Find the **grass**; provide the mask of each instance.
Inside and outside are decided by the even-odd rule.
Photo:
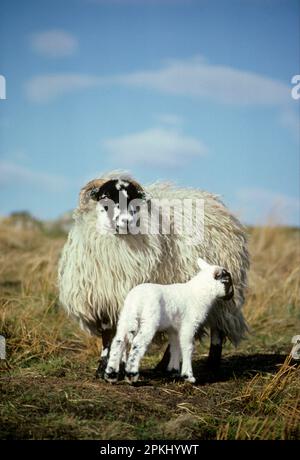
[[[44,234],[41,229],[19,230],[0,224],[0,333],[7,338],[7,361],[0,361],[0,439],[260,439],[300,439],[300,369],[290,356],[292,336],[300,334],[300,277],[299,230],[267,227],[249,229],[251,264],[249,289],[245,311],[251,330],[249,337],[236,349],[226,343],[221,370],[214,373],[206,369],[205,362],[208,346],[207,339],[195,348],[194,365],[197,382],[196,386],[167,379],[151,370],[163,353],[165,345],[159,342],[153,344],[142,365],[142,380],[137,386],[129,386],[121,382],[114,387],[94,379],[99,353],[100,343],[82,332],[65,314],[58,305],[56,281],[57,260],[66,237]]]

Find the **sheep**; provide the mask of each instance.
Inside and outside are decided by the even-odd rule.
[[[200,270],[191,280],[184,283],[165,285],[147,283],[138,285],[131,290],[127,296],[118,321],[117,331],[112,343],[108,362],[104,377],[106,381],[113,383],[117,381],[118,377],[120,362],[126,347],[126,339],[131,345],[125,369],[125,379],[130,383],[136,382],[139,377],[139,364],[154,336],[157,331],[168,331],[171,358],[168,367],[168,372],[179,372],[181,357],[182,359],[181,377],[192,384],[196,382],[192,369],[192,357],[194,336],[200,325],[203,324],[214,302],[218,299],[229,300],[233,297],[234,291],[230,273],[222,267],[212,265],[199,258],[198,263]]]
[[[60,257],[58,272],[59,299],[66,311],[79,322],[80,326],[91,334],[102,337],[102,350],[97,375],[103,377],[109,355],[109,350],[115,331],[118,318],[126,296],[133,287],[143,283],[157,283],[161,284],[184,283],[196,273],[196,259],[203,256],[209,263],[215,263],[226,268],[231,273],[235,291],[233,299],[224,304],[220,298],[212,308],[197,334],[200,338],[210,328],[211,340],[208,363],[213,366],[218,366],[221,358],[222,345],[226,337],[236,346],[247,332],[247,325],[242,312],[249,265],[246,232],[238,220],[234,217],[216,195],[198,189],[178,187],[172,184],[159,182],[143,187],[127,173],[114,171],[89,182],[81,189],[78,206],[73,214],[74,223]],[[155,210],[162,219],[168,213],[165,203],[174,200],[182,202],[187,199],[202,201],[204,205],[202,223],[197,223],[193,212],[187,218],[189,224],[195,229],[198,240],[197,244],[191,244],[191,236],[174,232],[175,214],[170,216],[170,232],[164,232],[161,223],[156,233],[140,234],[125,233],[129,225],[140,220]],[[145,204],[139,212],[133,207],[123,205],[121,198],[126,198],[131,203],[138,199]],[[170,356],[168,347],[158,368],[163,369],[167,367]],[[107,202],[114,204],[108,207]]]

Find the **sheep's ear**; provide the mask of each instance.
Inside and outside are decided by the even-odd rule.
[[[201,270],[207,268],[209,265],[204,259],[200,258],[198,258],[197,262],[199,267]]]
[[[88,205],[89,200],[92,198],[93,200],[97,200],[97,199],[96,195],[100,188],[105,182],[104,180],[100,179],[96,179],[89,182],[81,189],[79,199],[79,210],[82,211],[86,209]]]
[[[140,199],[145,202],[149,202],[151,199],[150,195],[144,191],[138,191],[138,193],[139,199]]]

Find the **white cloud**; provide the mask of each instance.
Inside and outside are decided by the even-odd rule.
[[[238,210],[244,220],[256,224],[270,224],[295,225],[300,226],[300,198],[291,196],[284,194],[261,188],[252,188],[250,187],[239,190],[237,194],[238,202]]]
[[[64,190],[69,185],[68,180],[64,177],[60,175],[51,174],[43,172],[37,171],[33,171],[28,168],[18,164],[6,161],[0,161],[0,186],[13,186],[18,189],[22,185],[31,185],[38,187],[42,190],[47,190],[52,192]],[[21,194],[21,188],[20,191]]]
[[[33,50],[37,53],[45,57],[53,58],[57,58],[74,55],[78,48],[78,42],[76,38],[71,34],[63,30],[50,30],[41,32],[32,35],[31,40],[31,45]]]
[[[97,86],[102,83],[102,79],[93,76],[81,74],[48,74],[34,77],[27,82],[26,87],[26,93],[29,100],[38,103],[42,103],[50,101],[66,93],[71,93],[77,90],[83,90],[81,89]]]
[[[282,106],[291,102],[290,87],[276,80],[252,72],[244,71],[227,66],[220,66],[211,64],[198,56],[190,59],[167,61],[163,67],[153,71],[148,70],[107,77],[79,74],[58,74],[33,77],[27,84],[27,94],[30,99],[36,102],[47,101],[65,93],[92,86],[107,85],[113,85],[152,89],[160,92],[197,98],[203,98],[225,104],[238,105],[252,105],[259,106],[278,105]]]
[[[131,134],[118,138],[108,139],[103,142],[103,147],[112,157],[113,161],[119,165],[131,166],[137,164],[166,167],[174,167],[185,164],[189,160],[205,154],[207,150],[205,146],[198,139],[184,135],[173,129],[159,128],[155,128]]]
[[[222,103],[238,105],[273,105],[284,104],[290,102],[290,88],[282,83],[271,78],[260,75],[256,73],[242,70],[227,66],[214,65],[209,63],[201,57],[195,57],[190,59],[168,61],[162,68],[152,71],[141,71],[121,76],[116,79],[120,84],[124,84],[137,87],[150,88],[161,92],[186,96],[201,98],[207,98],[214,101]]]

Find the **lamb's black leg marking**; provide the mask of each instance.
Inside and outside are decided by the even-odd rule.
[[[108,362],[111,343],[114,336],[115,331],[111,330],[104,330],[102,333],[102,350],[98,368],[96,372],[96,378],[98,378],[103,379],[104,377],[105,370]]]
[[[155,368],[155,371],[162,372],[166,372],[171,357],[170,352],[170,345],[168,345],[163,357],[160,362],[159,362]]]
[[[215,370],[219,368],[221,362],[222,348],[224,340],[224,334],[221,330],[212,328],[211,331],[211,341],[208,359],[207,362],[208,367]]]

